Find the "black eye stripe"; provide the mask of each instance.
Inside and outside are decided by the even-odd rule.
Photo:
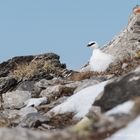
[[[91,42],[93,43],[88,44],[88,46],[91,46],[95,44],[95,42]]]

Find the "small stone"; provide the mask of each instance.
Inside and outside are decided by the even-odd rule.
[[[29,113],[31,114],[27,114],[23,119],[19,125],[19,126],[24,127],[28,127],[29,128],[33,127],[36,128],[40,126],[41,126],[41,124],[45,123],[46,125],[49,120],[49,118],[38,113]]]
[[[126,69],[128,65],[127,63],[123,63],[122,65],[122,69]]]
[[[32,107],[25,107],[21,109],[20,108],[19,115],[21,115],[23,117],[24,117],[29,114],[32,113],[37,113],[38,112],[36,108]]]

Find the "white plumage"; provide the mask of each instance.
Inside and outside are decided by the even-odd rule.
[[[104,53],[100,50],[98,49],[94,49],[91,57],[89,63],[91,71],[93,71],[102,72],[106,70],[113,61],[113,57],[111,55]]]
[[[93,52],[91,57],[89,61],[89,65],[86,67],[82,68],[81,72],[82,71],[89,71],[89,70],[91,71],[102,72],[106,71],[110,64],[114,61],[114,57],[112,55],[108,54],[105,53],[100,50],[97,43],[94,41],[91,42],[86,46],[92,48],[93,50]]]

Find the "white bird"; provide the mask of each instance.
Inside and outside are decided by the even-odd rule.
[[[114,57],[112,55],[108,54],[105,53],[100,50],[97,43],[94,41],[90,42],[89,42],[87,46],[88,47],[92,48],[93,50],[93,52],[89,62],[90,71],[103,72],[105,71],[114,60]]]
[[[39,106],[41,103],[47,103],[47,98],[45,97],[41,97],[43,98],[32,98],[26,101],[25,102],[26,107],[34,106],[35,107]]]

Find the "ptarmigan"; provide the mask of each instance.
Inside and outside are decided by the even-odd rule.
[[[98,44],[94,41],[92,41],[88,43],[87,47],[89,47],[93,49],[93,52],[91,57],[89,61],[89,65],[82,69],[81,71],[87,71],[87,70],[91,71],[102,72],[106,71],[110,64],[114,61],[114,57],[112,55],[108,54],[107,54],[103,52],[102,51],[98,46]]]

